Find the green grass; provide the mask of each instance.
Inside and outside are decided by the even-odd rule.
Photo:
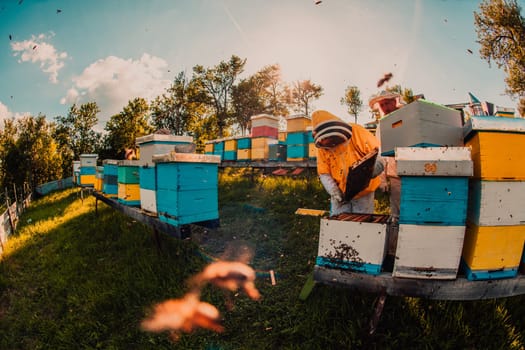
[[[352,293],[343,288],[317,284],[306,301],[299,300],[299,294],[313,267],[318,245],[319,218],[294,214],[297,207],[328,210],[328,197],[313,174],[295,178],[270,176],[238,170],[226,170],[220,174],[220,228],[211,230],[193,226],[191,239],[178,240],[161,234],[162,251],[158,253],[151,230],[101,203],[96,214],[94,197],[80,199],[76,190],[56,192],[34,202],[23,215],[16,235],[10,239],[0,265],[0,349],[352,349],[523,349],[525,342],[525,297],[473,302],[445,302],[412,298],[388,297],[376,333],[367,336],[369,321],[373,311],[375,295]],[[203,330],[181,336],[178,342],[170,341],[166,333],[152,334],[141,331],[139,325],[154,303],[167,299],[180,297],[187,291],[186,280],[205,266],[207,257],[235,258],[244,246],[253,254],[251,265],[259,272],[257,286],[264,298],[255,303],[241,293],[234,295],[235,307],[231,310],[226,309],[223,292],[211,287],[205,288],[202,298],[218,307],[222,313],[225,333],[217,334]],[[277,273],[277,284],[273,287],[266,273],[271,269]],[[377,203],[378,212],[387,210],[383,197]]]

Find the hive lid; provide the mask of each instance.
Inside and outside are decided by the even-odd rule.
[[[395,158],[397,166],[397,174],[401,176],[473,176],[473,162],[471,159],[471,147],[397,147],[395,151]]]
[[[463,134],[466,136],[476,131],[493,131],[512,132],[525,133],[525,118],[512,118],[493,116],[471,116],[466,122],[463,129],[464,130]]]
[[[121,166],[137,166],[141,165],[140,161],[138,160],[118,160],[118,165]]]
[[[134,142],[138,145],[149,142],[157,141],[168,142],[184,142],[189,143],[193,142],[193,137],[191,136],[187,136],[159,134],[151,134],[140,137],[137,137]]]
[[[103,159],[103,164],[114,165],[118,165],[119,160],[111,159],[105,159],[104,161]]]
[[[258,114],[260,115],[255,115],[251,117],[251,120],[264,119],[271,119],[277,121],[279,120],[279,118],[275,116],[267,114]]]
[[[172,152],[164,154],[158,155],[154,155],[152,159],[154,163],[171,162],[185,162],[206,163],[220,163],[221,157],[217,155],[199,154],[181,153],[177,153],[172,151]]]
[[[98,154],[82,154],[81,153],[80,158],[97,158],[98,156]]]

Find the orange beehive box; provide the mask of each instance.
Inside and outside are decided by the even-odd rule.
[[[287,132],[293,132],[306,131],[309,126],[311,126],[311,119],[303,115],[296,115],[286,118],[287,122]]]

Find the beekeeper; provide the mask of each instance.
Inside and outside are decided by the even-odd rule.
[[[318,110],[312,113],[313,134],[315,145],[318,149],[317,158],[317,170],[321,183],[331,198],[331,214],[336,215],[344,212],[351,213],[374,213],[374,193],[380,183],[379,175],[383,170],[383,163],[381,157],[377,158],[369,185],[349,201],[344,201],[344,195],[348,173],[351,166],[371,152],[379,148],[379,143],[377,138],[363,127],[357,124],[347,123],[329,112],[324,110]]]

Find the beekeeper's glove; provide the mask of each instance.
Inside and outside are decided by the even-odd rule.
[[[372,178],[374,178],[382,173],[385,167],[384,161],[382,157],[378,156],[376,159],[374,166],[374,168],[372,174]]]
[[[334,179],[328,174],[321,174],[319,177],[322,184],[325,189],[332,199],[338,202],[342,202],[343,200],[343,193],[342,193]]]

